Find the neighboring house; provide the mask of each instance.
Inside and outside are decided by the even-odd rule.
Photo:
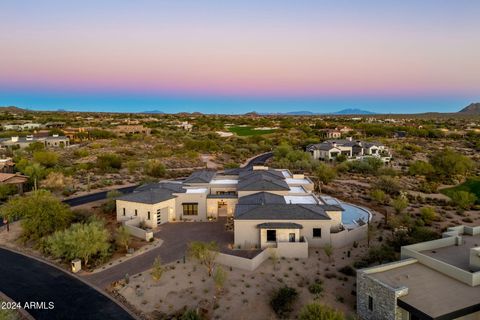
[[[151,129],[143,126],[144,125],[119,125],[113,129],[113,133],[114,132],[119,135],[126,135],[139,134],[150,135],[151,133]]]
[[[222,217],[234,218],[234,247],[245,249],[284,246],[291,248],[289,256],[295,256],[297,250],[301,250],[300,258],[308,254],[308,246],[318,247],[330,243],[334,246],[343,246],[352,234],[362,238],[365,230],[350,233],[342,224],[342,207],[335,205],[329,205],[313,194],[314,183],[305,175],[295,175],[286,170],[278,170],[260,166],[255,166],[249,169],[235,169],[218,172],[208,170],[196,171],[183,181],[167,181],[145,185],[138,188],[132,193],[117,198],[117,220],[127,222],[133,219],[152,229],[164,223],[178,221],[206,221]],[[350,243],[359,239],[351,239]]]
[[[193,127],[192,123],[191,125],[188,121],[183,121],[176,125],[176,126],[183,129],[183,130],[190,131],[191,131]]]
[[[70,141],[68,137],[56,135],[45,137],[36,137],[29,135],[31,136],[21,137],[15,136],[17,137],[6,138],[0,139],[0,148],[18,148],[22,149],[28,147],[31,143],[38,142],[43,143],[47,147],[64,147],[69,146]]]
[[[28,123],[21,125],[21,130],[29,130],[38,129],[42,127],[42,124],[36,123]]]
[[[337,139],[341,138],[342,132],[338,130],[334,129],[324,129],[322,130],[321,131],[323,136],[328,139]]]
[[[78,140],[82,140],[88,137],[88,132],[87,128],[81,127],[77,128],[68,128],[62,129],[63,134],[67,137],[72,141]]]
[[[3,158],[5,159],[0,159],[0,173],[13,173],[15,164],[12,159],[13,158]]]
[[[28,182],[28,177],[23,175],[18,174],[6,173],[0,173],[0,185],[3,184],[13,185],[17,186],[18,191],[19,193],[23,193],[23,185]]]
[[[347,159],[361,159],[364,157],[373,156],[378,157],[385,162],[389,162],[391,158],[389,151],[383,144],[375,142],[365,142],[358,140],[354,140],[351,138],[346,138],[348,139],[327,140],[321,143],[307,146],[306,151],[311,153],[314,159],[329,161],[335,160],[337,156],[341,155],[341,154],[347,157]]]
[[[480,227],[459,226],[448,228],[441,239],[419,243],[402,247],[400,261],[360,270],[357,273],[357,311],[361,320],[421,320],[450,319],[475,320],[480,318]]]

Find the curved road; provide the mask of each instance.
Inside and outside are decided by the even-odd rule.
[[[38,320],[67,319],[77,320],[92,319],[109,319],[130,320],[134,319],[129,313],[113,301],[90,286],[61,270],[32,258],[0,248],[0,290],[14,301],[23,303],[30,302],[45,302],[48,307],[48,302],[53,302],[55,308],[46,310],[38,309],[25,310]]]
[[[257,156],[254,158],[250,159],[250,160],[243,168],[247,169],[251,169],[254,165],[261,165],[265,164],[266,161],[273,156],[273,152],[268,152]]]
[[[134,185],[134,186],[125,187],[117,189],[107,190],[109,191],[103,191],[73,198],[63,200],[63,202],[73,207],[73,206],[77,206],[96,201],[105,199],[107,197],[107,193],[110,191],[115,190],[119,191],[125,194],[133,192],[134,189],[138,187],[138,185]]]

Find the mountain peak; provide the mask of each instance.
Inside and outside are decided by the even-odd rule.
[[[347,108],[334,113],[334,114],[341,115],[364,115],[375,114],[372,112],[360,109],[352,108]]]
[[[467,106],[458,112],[459,113],[463,114],[476,115],[480,115],[480,103],[476,102],[478,103],[472,103]]]

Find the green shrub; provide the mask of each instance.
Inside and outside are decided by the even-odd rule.
[[[122,166],[122,160],[119,155],[113,154],[104,154],[98,156],[96,161],[97,167],[103,171],[107,171],[106,172],[120,169]]]
[[[452,193],[451,192],[451,197],[452,201],[459,209],[464,210],[470,209],[473,205],[476,202],[477,198],[475,194],[465,191],[456,191]]]
[[[287,318],[293,309],[293,305],[298,297],[298,293],[295,289],[290,287],[284,286],[276,291],[273,295],[270,301],[270,304],[274,312],[281,318]]]
[[[310,285],[309,285],[308,289],[310,293],[316,295],[320,295],[323,291],[323,286],[321,281],[317,281]]]
[[[317,303],[311,303],[304,306],[301,311],[299,317],[300,320],[345,320],[343,313],[328,306]]]

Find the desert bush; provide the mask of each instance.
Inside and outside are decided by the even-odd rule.
[[[328,306],[317,303],[311,303],[304,306],[300,312],[299,319],[302,320],[345,320],[343,313]]]
[[[281,318],[288,318],[289,314],[293,311],[293,305],[298,297],[298,293],[296,289],[289,287],[285,286],[280,288],[274,292],[270,301],[270,304],[274,312]]]
[[[119,155],[113,154],[105,154],[97,156],[96,166],[101,170],[107,172],[120,169],[122,166],[122,160]]]
[[[152,177],[159,178],[164,177],[166,173],[166,169],[165,167],[160,161],[156,160],[148,160],[144,168],[145,174]]]
[[[374,184],[375,188],[383,191],[388,194],[392,196],[398,195],[400,192],[401,188],[398,182],[398,180],[392,177],[388,176],[380,176]]]
[[[459,209],[464,210],[470,209],[473,206],[477,199],[475,195],[475,194],[465,191],[455,191],[451,193],[451,197],[452,201]]]

